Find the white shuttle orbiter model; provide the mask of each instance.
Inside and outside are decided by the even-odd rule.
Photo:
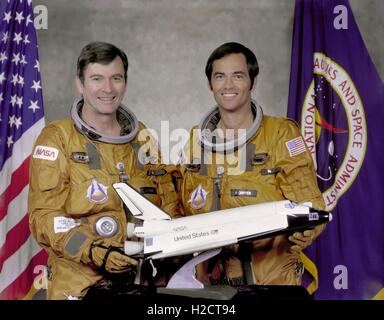
[[[330,221],[332,217],[331,213],[311,208],[311,204],[305,205],[299,205],[287,200],[271,202],[222,210],[196,215],[172,219],[168,214],[152,203],[130,186],[124,183],[117,183],[112,185],[134,217],[143,221],[138,224],[128,223],[128,237],[136,236],[145,240],[143,242],[125,241],[125,251],[128,255],[143,254],[148,259],[157,259],[182,255],[214,249],[237,243],[244,240],[264,238],[284,233],[290,233],[295,230],[304,230]]]

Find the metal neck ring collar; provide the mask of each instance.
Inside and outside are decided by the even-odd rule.
[[[254,111],[255,117],[252,125],[248,131],[247,129],[246,135],[239,137],[239,138],[223,142],[224,143],[213,143],[209,136],[209,132],[208,125],[212,118],[219,114],[219,110],[218,106],[211,108],[203,117],[198,127],[198,136],[201,146],[205,149],[210,151],[215,152],[223,153],[232,152],[240,148],[256,133],[260,126],[262,121],[263,116],[263,112],[261,106],[252,100],[251,105]]]
[[[136,136],[138,132],[139,127],[139,123],[134,113],[125,106],[121,104],[118,109],[119,112],[122,113],[131,124],[132,130],[128,134],[116,137],[114,136],[109,136],[101,133],[92,127],[91,127],[81,118],[79,113],[84,101],[82,97],[75,100],[72,106],[71,111],[71,117],[74,122],[76,127],[82,134],[86,135],[90,139],[112,144],[122,144],[131,142]]]

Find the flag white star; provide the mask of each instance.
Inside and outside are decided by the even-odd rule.
[[[16,103],[16,99],[17,95],[16,94],[12,96],[11,97],[10,104],[11,104],[13,108]]]
[[[41,90],[40,80],[38,81],[34,81],[33,79],[33,86],[30,88],[35,89],[35,90],[37,93],[40,88]]]
[[[5,12],[4,15],[3,21],[7,21],[5,22],[9,23],[11,19],[11,12],[9,11],[10,12]]]
[[[23,41],[24,44],[29,44],[30,42],[28,38],[29,36],[30,35],[26,34]]]
[[[4,92],[0,92],[0,104],[3,100],[4,102],[3,93]]]
[[[2,41],[2,42],[7,43],[8,39],[9,39],[8,32],[7,30],[7,32],[3,32]]]
[[[6,51],[0,53],[0,61],[2,64],[5,60],[9,59],[8,58],[5,53],[5,52]]]
[[[25,55],[22,55],[22,59],[21,59],[20,63],[26,65],[24,64],[28,64],[27,63]]]
[[[23,104],[23,97],[21,96],[22,97],[17,97],[17,102],[16,103],[19,107],[20,109]]]
[[[15,124],[15,115],[13,115],[9,117],[9,122],[8,122],[10,127]]]
[[[4,72],[3,72],[1,73],[0,74],[0,84],[7,78],[4,76]]]
[[[12,76],[12,80],[10,82],[15,86],[18,82],[18,74],[13,74]]]
[[[20,60],[20,53],[16,53],[18,54],[13,54],[12,53],[13,57],[11,61],[12,62],[14,62],[16,66],[17,64],[18,66],[18,64]]]
[[[30,6],[32,2],[32,0],[28,0],[27,3],[28,1],[28,6]]]
[[[40,67],[39,60],[36,59],[36,63],[34,67],[35,68],[39,71],[37,72],[40,72]]]
[[[15,118],[15,123],[16,129],[20,129],[19,128],[22,124],[21,120],[21,116],[17,118]]]
[[[16,34],[15,32],[13,41],[16,41],[18,46],[21,40],[22,42],[21,32],[17,33]]]
[[[10,145],[12,145],[14,143],[12,139],[12,136],[8,136],[7,139],[7,145],[9,149]]]
[[[19,81],[18,82],[21,86],[22,88],[24,85],[24,78],[19,75]]]
[[[23,15],[23,14],[22,10],[21,12],[16,12],[16,16],[15,20],[18,21],[19,25],[21,22],[21,21],[25,19]]]
[[[37,105],[38,101],[38,100],[34,101],[31,101],[31,103],[29,107],[28,108],[28,109],[32,109],[33,113],[35,113],[36,109],[40,109],[41,108]]]
[[[30,17],[30,15],[28,15],[26,21],[26,27],[27,25],[27,28],[29,23],[33,23],[33,22]]]

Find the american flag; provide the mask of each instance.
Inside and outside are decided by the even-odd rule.
[[[305,152],[305,145],[302,137],[300,136],[298,137],[293,139],[285,143],[288,150],[290,156],[292,157],[302,153]]]
[[[39,62],[33,13],[32,0],[0,0],[0,7],[0,126],[0,291],[0,299],[21,299],[34,291],[33,282],[36,275],[36,266],[45,265],[46,261],[46,255],[32,238],[29,229],[27,209],[27,201],[30,157],[35,139],[45,124]]]

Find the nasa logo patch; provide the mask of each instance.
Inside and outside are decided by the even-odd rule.
[[[200,183],[199,185],[192,193],[189,201],[190,205],[193,209],[198,210],[204,207],[206,202],[208,192],[204,190]]]
[[[88,187],[87,192],[87,197],[89,201],[96,204],[100,204],[105,203],[108,199],[107,186],[106,188],[103,184],[96,182],[98,181],[94,178],[92,181],[91,185]]]

